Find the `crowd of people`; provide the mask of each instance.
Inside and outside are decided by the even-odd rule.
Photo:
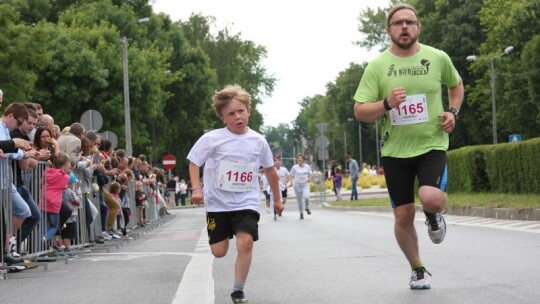
[[[43,109],[38,103],[12,103],[5,110],[0,120],[0,154],[2,166],[2,175],[12,177],[13,183],[10,191],[2,191],[2,224],[0,228],[0,239],[4,241],[0,257],[7,265],[20,263],[24,260],[24,256],[46,252],[47,256],[74,255],[71,246],[74,242],[81,244],[81,237],[88,243],[102,243],[114,239],[130,238],[129,234],[131,229],[145,226],[150,219],[149,198],[156,204],[156,219],[168,214],[165,196],[166,179],[163,169],[151,167],[145,156],[129,157],[123,149],[113,149],[111,141],[101,137],[92,130],[88,130],[80,123],[76,122],[62,129],[54,123],[53,116],[43,113]],[[183,179],[178,182],[177,201],[184,205],[188,187]],[[0,106],[4,93],[0,91]],[[132,220],[131,212],[135,213]]]

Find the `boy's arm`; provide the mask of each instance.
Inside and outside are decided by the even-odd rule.
[[[284,208],[284,206],[282,202],[281,197],[279,194],[280,193],[279,182],[279,177],[275,168],[273,166],[268,168],[264,168],[266,177],[267,177],[268,183],[272,192],[273,193],[274,193],[273,197],[274,201],[274,209],[275,207],[277,213],[281,213]]]
[[[191,161],[189,167],[189,172],[192,188],[192,198],[191,198],[194,203],[202,203],[203,201],[203,194],[202,187],[200,179],[200,167],[195,164]]]

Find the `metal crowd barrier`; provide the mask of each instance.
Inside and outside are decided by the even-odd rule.
[[[98,192],[94,192],[91,186],[86,189],[82,188],[83,192],[83,203],[78,210],[76,230],[76,237],[71,242],[71,249],[82,249],[92,245],[98,247],[95,243],[102,233],[101,222],[101,211]],[[0,228],[0,244],[5,245],[5,238],[6,234],[12,235],[12,189],[15,176],[13,176],[14,161],[6,158],[0,158],[0,217],[2,224]],[[23,254],[24,258],[31,261],[46,262],[50,259],[56,260],[60,257],[51,256],[53,246],[52,241],[45,242],[43,238],[48,228],[47,216],[45,211],[39,209],[41,217],[39,224],[33,230],[28,238],[23,242],[18,242],[17,252]],[[29,170],[22,175],[24,184],[30,192],[34,200],[39,207],[43,199],[42,191],[43,175],[50,162],[40,161],[37,168]],[[154,223],[161,219],[159,211],[159,201],[157,195],[158,187],[152,187],[145,185],[143,189],[147,194],[149,206],[145,211],[148,222]],[[128,193],[130,200],[131,217],[126,228],[132,231],[137,227],[137,209],[135,199],[135,182],[131,181],[128,187]],[[86,181],[83,170],[75,170],[75,174],[81,183],[89,185],[96,182],[95,176]],[[4,250],[0,250],[0,278],[5,278],[4,259]],[[91,213],[90,203],[97,209],[97,215],[91,223],[86,219],[92,219]],[[119,242],[108,242],[108,246],[120,243],[125,239],[120,239]],[[139,233],[133,233],[137,238]],[[67,260],[67,256],[61,258]]]

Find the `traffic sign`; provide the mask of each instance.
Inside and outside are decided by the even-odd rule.
[[[520,142],[522,139],[520,134],[513,134],[509,136],[509,142]]]
[[[163,165],[164,169],[170,170],[175,168],[176,166],[176,159],[174,155],[168,154],[163,157]]]

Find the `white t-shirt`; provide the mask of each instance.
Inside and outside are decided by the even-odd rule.
[[[205,133],[193,146],[187,157],[191,162],[200,167],[204,164],[203,179],[204,199],[206,210],[210,212],[218,212],[250,209],[257,211],[259,206],[259,198],[260,192],[258,178],[260,165],[264,168],[271,168],[274,164],[271,150],[265,138],[260,134],[250,129],[243,135],[232,134],[226,127]]]
[[[261,174],[261,178],[260,176],[262,187],[261,185],[261,190],[266,190],[268,191],[269,186],[267,178],[265,174],[263,174],[262,176]]]
[[[280,169],[276,168],[277,173],[279,177],[280,185],[280,189],[281,191],[285,190],[285,185],[287,184],[288,178],[290,174],[286,167],[280,166]]]
[[[309,179],[309,175],[312,174],[312,170],[310,166],[304,163],[304,167],[300,167],[297,163],[291,169],[290,175],[293,176],[293,180],[295,184],[307,184]]]

